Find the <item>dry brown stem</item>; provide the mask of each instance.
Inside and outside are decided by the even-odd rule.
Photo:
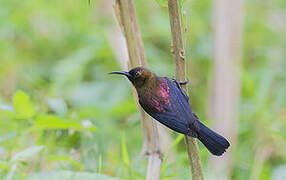
[[[182,32],[180,20],[180,17],[177,0],[168,0],[168,4],[170,23],[171,27],[172,39],[172,46],[171,53],[172,51],[174,57],[175,69],[176,79],[179,81],[185,81],[186,79],[186,69],[184,51],[184,47],[182,37]],[[195,180],[201,180],[203,179],[202,168],[198,150],[197,143],[195,139],[188,136],[185,136],[185,142],[186,144],[189,161],[191,167],[192,179]],[[186,86],[182,87],[187,94],[187,90]]]
[[[129,59],[129,66],[130,68],[138,66],[147,66],[145,54],[142,40],[137,21],[134,5],[132,0],[116,0],[114,8],[118,21],[126,40],[128,49]],[[148,165],[146,179],[149,180],[156,180],[160,179],[160,172],[162,161],[162,155],[160,150],[158,130],[157,127],[157,122],[153,119],[146,113],[143,110],[138,103],[137,94],[133,87],[133,94],[137,104],[138,109],[140,113],[142,125],[143,135],[143,145],[142,154],[148,156]]]

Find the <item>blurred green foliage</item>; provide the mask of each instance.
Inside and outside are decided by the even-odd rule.
[[[50,177],[57,179],[73,178],[84,179],[112,179],[102,174],[123,179],[145,179],[147,160],[139,156],[142,144],[142,136],[139,116],[127,81],[121,78],[109,77],[105,73],[119,68],[108,37],[111,29],[117,25],[112,14],[112,2],[95,0],[89,5],[87,1],[76,0],[71,2],[63,1],[10,0],[6,1],[1,0],[0,6],[0,179],[40,179]],[[260,179],[279,179],[285,175],[286,157],[286,50],[286,2],[282,0],[266,1],[250,0],[244,2],[244,12],[243,61],[241,69],[241,100],[238,138],[234,153],[233,179],[249,179],[258,175]],[[207,119],[208,89],[211,79],[213,33],[213,0],[200,1],[188,0],[180,7],[187,12],[184,22],[191,32],[184,33],[188,60],[188,68],[190,83],[190,97],[193,110],[198,113],[203,121]],[[166,1],[159,0],[147,2],[142,0],[136,0],[135,4],[150,68],[162,76],[173,76],[173,64],[170,49],[171,40]],[[188,161],[182,137],[176,133],[170,132],[174,140],[172,148],[177,150],[175,161],[164,161],[161,174],[162,179],[190,179]],[[206,179],[212,177],[209,162],[209,152],[199,144]],[[260,157],[265,151],[267,156]],[[169,158],[168,153],[163,160]]]

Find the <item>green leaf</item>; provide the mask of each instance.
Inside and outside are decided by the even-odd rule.
[[[78,131],[87,130],[92,131],[96,131],[96,127],[92,125],[85,127],[81,124],[78,122],[67,120],[65,120],[57,116],[53,115],[39,115],[41,116],[37,116],[33,126],[30,130],[35,131],[45,129],[67,129],[71,128]]]
[[[164,175],[168,164],[167,157],[165,156],[161,167],[160,176],[163,177]]]
[[[32,118],[35,114],[35,110],[31,101],[30,102],[30,97],[28,95],[21,91],[17,91],[14,95],[13,99],[13,103],[16,117],[18,119],[27,119]]]
[[[167,152],[165,156],[165,159],[168,159],[167,158],[168,156],[168,152],[173,149],[183,140],[184,136],[183,134],[179,134],[171,146]],[[160,175],[161,174],[162,177],[164,175],[167,168],[168,162],[169,161],[164,160],[162,164]],[[168,178],[166,177],[164,176],[164,178]]]
[[[169,179],[173,178],[178,177],[178,176],[177,172],[176,174],[171,174],[163,176],[164,179]]]
[[[7,118],[11,119],[15,117],[13,113],[9,111],[1,110],[0,108],[0,118],[3,119]]]
[[[175,140],[170,148],[170,150],[177,146],[182,140],[184,137],[184,135],[183,134],[179,134]]]
[[[99,155],[98,160],[98,173],[101,173],[102,171],[102,155]]]
[[[10,167],[9,163],[4,161],[0,161],[0,169],[4,170],[8,170],[7,171],[11,168]]]
[[[163,7],[167,7],[167,0],[156,0],[157,4]]]
[[[60,161],[64,161],[72,165],[79,170],[80,170],[84,169],[83,165],[77,162],[70,157],[71,156],[65,155],[49,155],[51,156],[47,157],[47,160],[50,161],[55,161],[59,162]]]
[[[34,125],[31,130],[51,129],[67,129],[72,128],[76,130],[80,130],[84,129],[82,125],[76,122],[72,122],[64,120],[59,117],[52,115],[42,115],[37,117]]]
[[[179,0],[178,3],[180,8],[182,8],[183,4],[184,4],[185,0]]]
[[[31,157],[35,155],[41,151],[44,147],[45,146],[35,146],[28,148],[18,153],[12,157],[11,162],[24,161],[28,160]]]
[[[45,180],[120,180],[117,178],[109,177],[109,176],[102,174],[97,173],[81,172],[63,171],[53,171],[51,172],[44,172],[34,173],[30,175],[25,179],[28,180],[40,180],[38,179]]]
[[[129,159],[128,152],[127,148],[125,135],[123,135],[121,139],[121,148],[123,160],[124,165],[128,168],[130,167],[130,163]]]

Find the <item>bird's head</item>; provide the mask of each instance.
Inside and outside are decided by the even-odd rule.
[[[129,72],[125,71],[115,71],[108,73],[111,74],[116,74],[125,75],[132,83],[136,88],[138,88],[142,87],[152,81],[149,80],[153,80],[155,78],[155,74],[150,71],[147,69],[143,67],[136,67],[132,69]]]

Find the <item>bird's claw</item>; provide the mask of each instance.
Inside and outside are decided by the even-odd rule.
[[[187,77],[187,80],[183,82],[179,82],[180,85],[185,85],[189,83],[189,79]]]
[[[188,102],[189,99],[185,92],[183,90],[181,86],[181,85],[185,85],[189,82],[188,78],[187,81],[183,82],[180,82],[178,81],[174,78],[172,78],[173,82],[175,83],[177,87],[185,97],[187,100]]]
[[[172,79],[174,83],[175,81],[176,85],[178,83],[180,85],[185,85],[189,83],[189,79],[187,77],[187,80],[183,82],[181,82],[177,81],[174,77]]]

